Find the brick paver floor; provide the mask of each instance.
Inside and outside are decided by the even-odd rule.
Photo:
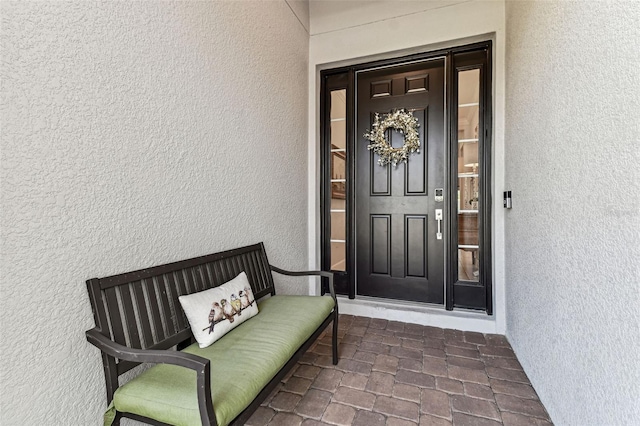
[[[339,364],[333,367],[331,360],[331,325],[282,383],[248,421],[249,426],[281,426],[352,425],[365,426],[452,425],[456,426],[529,425],[543,426],[552,424],[546,411],[504,336],[466,332],[370,318],[341,315],[339,321]]]

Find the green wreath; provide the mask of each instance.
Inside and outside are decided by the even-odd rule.
[[[379,113],[375,113],[375,120],[372,127],[372,130],[364,134],[364,137],[372,142],[367,148],[379,155],[378,163],[382,166],[391,163],[395,166],[401,162],[407,162],[410,153],[419,152],[420,144],[418,133],[418,120],[411,113],[404,109],[392,111],[390,114],[384,114],[382,120]],[[395,129],[404,134],[404,145],[400,148],[393,148],[386,139],[385,134],[389,128]]]

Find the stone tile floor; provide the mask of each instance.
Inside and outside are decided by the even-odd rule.
[[[551,425],[551,420],[504,336],[466,332],[370,318],[341,315],[339,321],[339,364],[333,367],[331,360],[331,325],[303,357],[299,363],[248,421],[249,426],[330,425],[387,426],[422,425],[486,426]]]

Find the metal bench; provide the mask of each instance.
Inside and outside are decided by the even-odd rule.
[[[87,340],[101,350],[106,384],[107,402],[111,403],[119,386],[118,377],[142,363],[162,363],[176,365],[197,371],[197,395],[200,418],[203,425],[217,425],[211,389],[215,382],[210,373],[210,361],[205,358],[180,351],[195,342],[185,315],[178,300],[178,296],[197,292],[221,285],[237,276],[242,270],[246,273],[256,300],[276,294],[272,272],[294,276],[316,275],[326,278],[334,306],[331,312],[274,377],[256,396],[252,403],[229,424],[243,424],[265,399],[329,324],[333,322],[332,346],[333,363],[338,364],[337,339],[338,309],[333,284],[333,273],[319,271],[291,272],[269,265],[263,243],[113,276],[87,280],[87,287],[97,327],[86,332]],[[118,425],[120,418],[126,417],[156,425],[168,424],[150,418],[131,413],[116,412],[113,424]],[[261,318],[259,314],[246,322]]]

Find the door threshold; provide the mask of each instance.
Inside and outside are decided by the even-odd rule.
[[[382,299],[363,296],[357,296],[357,299],[350,299],[344,296],[338,296],[339,312],[343,314],[383,319],[430,326],[491,334],[497,334],[495,316],[489,316],[484,312],[464,310],[447,311],[444,306],[386,299]]]

